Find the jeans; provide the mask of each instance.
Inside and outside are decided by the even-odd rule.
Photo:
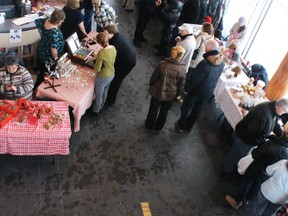
[[[150,129],[154,128],[157,130],[161,130],[164,126],[167,118],[168,112],[171,106],[172,102],[173,101],[159,101],[152,97],[151,98],[148,114],[146,120],[146,128],[150,128]]]
[[[253,146],[249,145],[248,145],[242,141],[239,137],[236,137],[236,139],[230,151],[226,156],[222,163],[222,171],[226,173],[232,173],[233,171],[236,167],[239,161],[242,157],[246,156],[249,151]]]
[[[265,216],[270,216],[277,211],[282,205],[280,204],[275,204],[266,199],[262,193],[260,189],[257,196],[253,201],[252,200],[251,206],[248,212],[247,211],[247,216],[254,216],[258,215]],[[263,210],[264,210],[262,214],[256,214]]]
[[[91,32],[92,24],[92,22],[93,10],[91,10],[85,9],[84,12],[84,24],[85,30],[87,34],[90,32]]]
[[[97,77],[95,83],[94,91],[95,95],[95,100],[93,104],[93,112],[99,113],[100,111],[103,107],[107,97],[109,86],[114,77],[113,75],[112,77],[106,78]]]

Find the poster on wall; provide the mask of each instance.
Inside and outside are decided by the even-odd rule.
[[[18,29],[10,29],[10,43],[17,43],[21,42],[22,38],[22,29],[20,28]]]

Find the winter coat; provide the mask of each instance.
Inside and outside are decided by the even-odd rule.
[[[235,128],[235,132],[242,141],[249,145],[254,146],[259,146],[265,143],[265,139],[269,136],[272,131],[278,136],[280,136],[282,132],[280,126],[277,122],[278,118],[275,108],[276,101],[270,102],[264,102],[257,105],[251,109],[248,113],[242,120],[238,122]]]
[[[208,57],[200,62],[195,69],[191,74],[191,76],[189,80],[186,84],[186,92],[191,96],[196,96],[200,98],[204,101],[205,101],[209,100],[212,96],[217,82],[224,68],[224,64],[222,56],[219,54],[215,55],[213,55]]]
[[[274,135],[271,135],[268,141],[258,148],[254,149],[252,152],[252,157],[254,160],[247,169],[245,173],[245,177],[256,179],[260,178],[266,169],[268,165],[274,164],[280,160],[284,159],[288,159],[288,143],[282,139]]]
[[[177,95],[180,95],[184,93],[184,88],[186,75],[186,71],[184,65],[179,62],[180,61],[169,59],[164,59],[157,65],[151,77],[149,84],[150,85],[149,92],[150,95],[159,101],[170,101],[175,99]]]
[[[251,73],[249,73],[249,77],[253,77],[254,79],[254,85],[256,85],[258,80],[261,80],[265,82],[265,86],[267,86],[269,81],[268,79],[268,75],[266,70],[262,65],[258,64],[253,64],[251,67]]]
[[[199,62],[203,60],[203,55],[205,52],[205,45],[207,41],[214,38],[213,35],[210,35],[206,32],[200,32],[196,37],[196,45],[195,50],[199,49],[198,55],[197,55],[196,59],[192,60],[190,64],[191,69],[192,68],[196,68]]]
[[[183,3],[179,0],[168,0],[170,1],[166,1],[163,3],[162,10],[163,21],[165,24],[169,24],[170,28],[174,28],[176,25],[180,16],[183,7]]]

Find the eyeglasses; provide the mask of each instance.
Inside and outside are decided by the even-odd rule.
[[[284,108],[286,107],[282,107],[286,114],[287,112],[288,114],[288,111]]]

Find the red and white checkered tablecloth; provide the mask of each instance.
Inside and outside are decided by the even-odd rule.
[[[31,101],[40,104],[44,103],[49,106],[53,107],[55,115],[61,113],[65,115],[65,117],[63,121],[55,126],[53,129],[47,130],[44,126],[45,123],[48,122],[50,116],[47,114],[43,115],[38,121],[37,126],[28,124],[27,121],[24,123],[20,123],[16,120],[22,115],[27,114],[23,111],[20,111],[10,122],[0,129],[0,154],[25,155],[69,155],[69,141],[71,134],[70,122],[68,109],[68,105],[66,102],[56,101]]]

